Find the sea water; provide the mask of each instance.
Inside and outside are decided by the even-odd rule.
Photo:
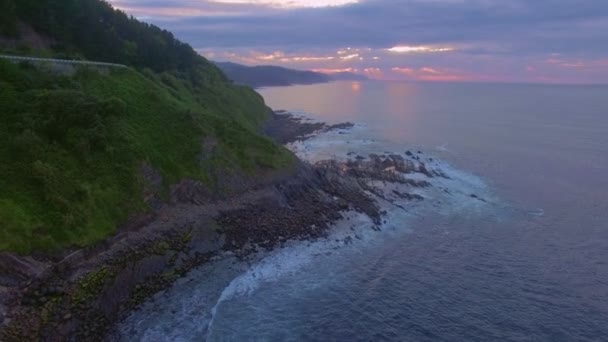
[[[401,207],[379,200],[388,213],[379,231],[373,230],[370,219],[354,212],[336,226],[326,240],[295,242],[245,263],[228,256],[195,270],[166,291],[158,294],[118,326],[113,338],[129,341],[549,341],[608,341],[608,87],[594,86],[399,83],[381,82],[339,82],[330,84],[262,89],[261,93],[272,108],[289,110],[314,120],[336,123],[350,121],[356,124],[351,130],[331,132],[288,146],[302,158],[312,162],[330,158],[343,159],[357,155],[412,152],[426,162],[429,167],[444,172],[449,178],[434,177],[430,188],[415,190],[426,199],[420,202],[404,202]]]

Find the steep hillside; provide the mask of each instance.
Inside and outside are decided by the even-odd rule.
[[[198,180],[215,192],[225,191],[219,179],[227,174],[248,177],[258,172],[285,168],[293,162],[293,155],[256,132],[269,113],[262,98],[249,88],[232,85],[219,69],[195,53],[189,46],[174,39],[170,33],[137,21],[97,0],[8,0],[4,0],[1,29],[6,39],[19,40],[19,25],[27,25],[54,42],[48,54],[78,56],[87,59],[127,64],[134,69],[106,70],[82,68],[73,73],[59,73],[50,68],[0,61],[0,225],[0,249],[25,253],[88,245],[109,235],[132,214],[151,210],[144,198],[145,183],[141,168],[149,166],[160,173],[162,181],[158,196],[166,199],[171,185],[182,179]]]

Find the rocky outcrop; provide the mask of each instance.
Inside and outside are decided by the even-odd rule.
[[[30,256],[25,257],[5,252],[0,252],[0,286],[8,286],[6,287],[16,286],[23,282],[27,281],[31,279],[40,277],[48,271],[48,267],[45,263],[37,261]]]
[[[320,122],[312,121],[308,121],[300,117],[295,116],[285,111],[280,111],[271,112],[271,116],[264,126],[263,132],[271,137],[277,142],[281,144],[286,144],[305,139],[314,133],[327,132],[332,130],[347,129],[352,128],[354,125],[350,122],[330,125]]]

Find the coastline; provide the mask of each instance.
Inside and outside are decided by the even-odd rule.
[[[162,205],[152,214],[135,219],[112,237],[97,246],[76,251],[60,260],[40,261],[3,254],[3,281],[11,280],[15,286],[5,288],[2,303],[6,311],[0,331],[1,340],[40,340],[57,341],[73,339],[103,340],[111,327],[146,300],[195,268],[223,255],[230,254],[242,259],[264,250],[268,251],[291,240],[312,240],[326,237],[329,229],[349,212],[358,212],[370,217],[377,230],[384,215],[375,197],[389,200],[373,182],[402,184],[413,188],[430,186],[429,181],[406,178],[404,174],[418,174],[424,178],[445,177],[441,172],[427,169],[424,163],[396,154],[373,155],[345,160],[330,160],[312,164],[300,160],[294,169],[286,173],[260,176],[254,184],[247,184],[239,194],[226,198],[210,198],[208,192],[193,181],[183,181],[173,189],[169,203]],[[325,124],[307,122],[284,111],[276,111],[266,127],[265,132],[282,144],[304,140],[315,133],[352,128],[352,123],[329,126]],[[418,202],[423,196],[392,190],[391,197]],[[154,179],[154,170],[148,170],[149,178]],[[16,272],[25,269],[31,273]]]

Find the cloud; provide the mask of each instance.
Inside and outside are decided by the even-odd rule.
[[[341,73],[348,72],[354,73],[359,71],[358,69],[352,68],[332,69],[324,68],[320,68],[318,69],[312,69],[312,71],[324,73],[329,74]]]
[[[212,2],[232,4],[251,4],[271,7],[280,8],[303,8],[310,7],[314,8],[325,7],[341,6],[347,4],[358,3],[358,0],[291,0],[287,1],[275,0],[212,0]]]
[[[531,73],[526,70],[527,65],[536,68],[557,53],[567,62],[557,65],[547,65],[540,68],[558,78],[580,82],[608,82],[608,71],[590,61],[608,59],[608,1],[604,0],[379,0],[175,0],[170,2],[157,0],[111,0],[112,4],[136,16],[168,29],[198,49],[220,56],[228,52],[253,62],[261,60],[251,55],[251,50],[268,57],[278,50],[286,55],[281,58],[269,58],[264,61],[292,65],[301,68],[320,68],[335,69],[351,67],[361,70],[379,68],[386,74],[406,63],[416,70],[426,66],[436,69],[459,69],[475,75],[482,74],[507,80],[525,80]],[[562,69],[586,69],[588,65],[595,65],[593,72],[576,75]],[[334,57],[325,59],[314,60],[315,57]]]
[[[443,47],[416,46],[398,45],[386,50],[390,52],[401,53],[427,53],[444,52],[453,51],[453,48]]]
[[[437,70],[430,67],[424,67],[419,70],[421,71],[428,74],[439,74],[441,73]]]

